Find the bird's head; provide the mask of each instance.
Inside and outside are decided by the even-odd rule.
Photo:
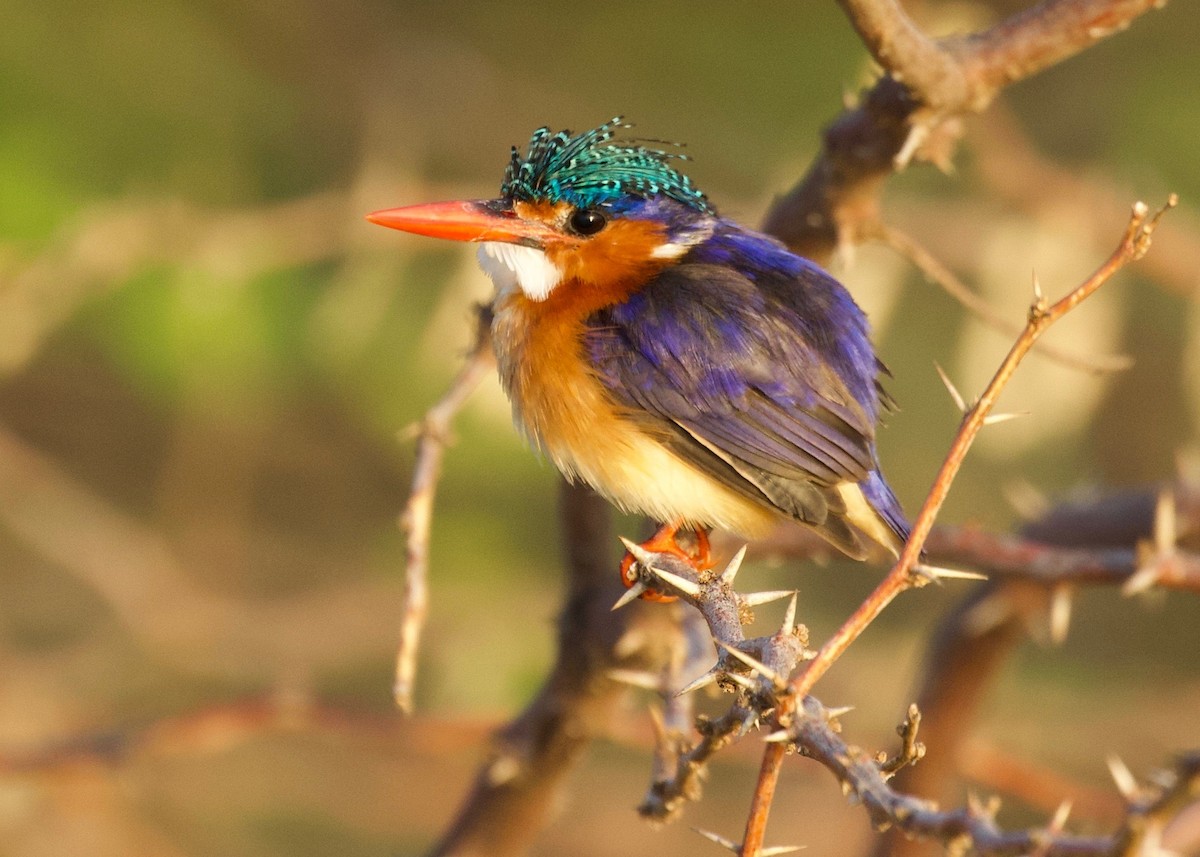
[[[417,205],[375,212],[366,218],[374,223],[418,234],[461,241],[480,242],[479,261],[502,295],[518,290],[531,300],[544,301],[564,282],[597,294],[626,290],[677,259],[712,233],[717,218],[705,195],[671,164],[683,155],[631,141],[614,141],[617,131],[630,127],[618,118],[585,133],[535,131],[524,157],[514,146],[498,198]]]

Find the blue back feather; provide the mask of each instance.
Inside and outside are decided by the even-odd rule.
[[[683,154],[638,145],[636,141],[613,142],[616,132],[633,126],[616,117],[598,128],[576,135],[567,130],[553,133],[546,126],[534,132],[526,155],[522,158],[514,146],[501,188],[501,196],[512,200],[566,202],[578,207],[590,207],[630,196],[646,199],[660,195],[675,200],[700,213],[714,214],[705,195],[684,175],[671,166],[671,161],[687,159]]]

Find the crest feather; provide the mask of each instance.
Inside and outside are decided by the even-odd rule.
[[[640,145],[639,141],[613,142],[618,130],[633,127],[618,116],[595,129],[576,135],[567,129],[553,134],[546,126],[534,132],[524,158],[514,146],[501,188],[501,195],[509,199],[529,201],[565,201],[580,207],[594,206],[627,195],[641,197],[666,196],[703,213],[714,213],[705,195],[691,184],[690,179],[671,166],[671,161],[687,159],[682,153]]]

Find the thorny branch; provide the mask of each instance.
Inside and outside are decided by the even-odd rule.
[[[684,690],[715,682],[736,688],[739,696],[725,722],[730,729],[739,718],[742,724],[735,737],[745,733],[758,720],[783,731],[779,733],[806,749],[803,738],[791,726],[808,722],[802,707],[820,704],[808,700],[814,684],[900,592],[955,573],[919,564],[935,518],[973,441],[985,424],[999,395],[1039,336],[1093,293],[1125,265],[1145,255],[1158,220],[1175,202],[1174,197],[1153,216],[1142,203],[1135,205],[1121,243],[1093,275],[1054,304],[1048,303],[1037,286],[1025,327],[978,401],[966,410],[963,421],[914,525],[908,542],[888,576],[814,656],[804,647],[805,634],[794,623],[795,599],[779,632],[769,637],[746,640],[740,629],[748,606],[786,593],[737,594],[732,587],[742,556],[740,552],[722,573],[692,569],[689,564],[668,554],[648,553],[629,543],[641,577],[634,589],[652,586],[679,597],[700,610],[723,651],[714,669]],[[763,854],[765,827],[787,742],[774,740],[766,747],[743,841],[735,850],[744,857]],[[936,836],[948,845],[966,833],[975,835],[970,814],[952,813],[953,825],[939,816],[937,825],[915,812],[908,803],[880,801],[873,812],[883,812],[888,822],[913,835]],[[869,759],[840,773],[860,795],[871,793],[867,772],[880,782],[920,756],[915,737],[920,712],[913,709],[902,732],[905,746],[897,757],[881,761]],[[668,797],[653,805],[661,818],[667,817],[690,791],[695,775],[692,758],[681,765],[673,788],[656,781],[656,793]],[[1173,510],[1162,517],[1161,529],[1170,531],[1159,546],[1158,554],[1173,549]],[[1008,855],[1011,841],[998,833],[989,851]],[[1093,843],[1085,853],[1107,853],[1108,841],[1101,846]],[[1074,846],[1064,839],[1061,853],[1071,853]]]
[[[814,699],[808,696],[787,734],[799,753],[820,763],[837,777],[847,792],[857,796],[877,829],[885,830],[895,826],[908,835],[940,840],[951,854],[972,853],[997,857],[1038,854],[1048,857],[1105,857],[1130,854],[1155,854],[1163,827],[1187,803],[1200,794],[1200,753],[1181,756],[1169,782],[1146,793],[1127,794],[1127,816],[1124,824],[1114,835],[1089,837],[1068,835],[1061,831],[1066,817],[1058,817],[1046,828],[1005,832],[994,823],[998,805],[972,801],[965,807],[942,811],[933,803],[893,791],[880,764],[861,750],[848,746],[833,726],[828,712]]]
[[[445,394],[426,414],[417,428],[417,448],[411,489],[400,521],[406,536],[406,568],[403,604],[393,690],[395,702],[402,712],[411,713],[420,638],[428,606],[428,560],[434,496],[452,421],[470,396],[494,364],[490,330],[491,312],[489,307],[479,306],[477,314],[477,326],[474,344],[463,366]]]
[[[851,22],[885,72],[855,108],[847,110],[826,129],[821,152],[798,184],[774,202],[764,221],[764,230],[780,238],[797,252],[825,264],[838,248],[859,241],[879,221],[879,200],[884,180],[916,157],[945,167],[962,130],[959,117],[984,110],[1006,85],[1032,75],[1079,52],[1128,25],[1137,17],[1164,4],[1159,0],[1047,0],[980,33],[936,41],[924,36],[895,0],[839,0]]]

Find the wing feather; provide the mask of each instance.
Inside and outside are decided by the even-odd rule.
[[[615,401],[668,443],[672,452],[738,493],[809,524],[851,556],[863,555],[862,541],[840,516],[846,511],[837,486],[864,481],[875,471],[874,430],[880,403],[876,380],[878,365],[870,348],[865,319],[841,286],[817,268],[806,263],[792,269],[743,272],[732,266],[687,261],[664,270],[647,287],[619,305],[599,311],[588,322],[585,350],[597,377]]]

